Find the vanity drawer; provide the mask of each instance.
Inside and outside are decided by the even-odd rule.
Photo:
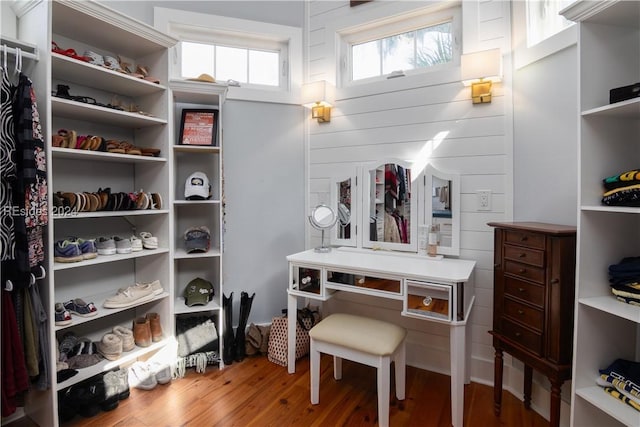
[[[505,318],[502,318],[502,332],[504,337],[522,346],[538,355],[542,355],[542,335],[534,332],[520,325]]]
[[[504,314],[523,324],[531,328],[541,332],[543,328],[544,315],[542,310],[536,309],[511,299],[512,298],[504,298]]]
[[[291,265],[290,282],[289,286],[291,290],[309,294],[320,295],[322,290],[321,286],[322,270],[319,268],[308,267],[299,265]]]
[[[543,234],[526,232],[527,231],[509,230],[505,232],[505,243],[518,245],[519,246],[525,246],[529,248],[540,249],[545,249],[545,237]]]
[[[541,250],[532,249],[511,245],[504,245],[504,258],[540,267],[544,267],[544,262],[545,252]]]
[[[453,295],[453,289],[451,285],[421,282],[406,280],[406,296],[403,314],[414,317],[438,319],[451,322],[453,313],[453,303],[452,299]]]
[[[525,279],[537,282],[537,283],[544,284],[545,282],[545,269],[525,264],[523,264],[511,261],[505,261],[505,273],[510,274]]]
[[[505,276],[505,283],[504,294],[520,300],[528,301],[530,303],[543,308],[544,304],[545,287],[531,283]]]

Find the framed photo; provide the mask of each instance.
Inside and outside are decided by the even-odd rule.
[[[180,128],[179,145],[216,145],[216,141],[218,114],[218,109],[183,109]]]

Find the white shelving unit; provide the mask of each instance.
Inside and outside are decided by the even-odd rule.
[[[51,388],[44,392],[30,392],[23,413],[41,426],[58,426],[58,392],[105,371],[133,361],[163,348],[169,341],[173,327],[171,241],[172,210],[169,203],[171,195],[170,98],[168,87],[168,51],[178,40],[94,1],[55,1],[46,2],[27,2],[17,15],[20,40],[38,47],[39,62],[29,73],[36,93],[47,153],[47,174],[49,197],[49,224],[46,236],[48,273],[41,293],[49,321]],[[147,347],[138,347],[114,361],[106,361],[78,370],[78,374],[60,383],[56,383],[56,353],[58,342],[68,333],[98,341],[118,324],[131,328],[134,319],[149,312],[158,312],[166,338]],[[108,256],[100,255],[95,259],[72,263],[54,262],[55,242],[68,237],[91,238],[116,235],[126,238],[143,231],[150,232],[159,239],[159,249]],[[144,191],[159,194],[166,205],[158,209],[121,211],[61,212],[53,206],[53,194],[57,192],[93,192],[110,187],[112,193]],[[110,140],[126,141],[136,146],[161,149],[160,157],[151,157],[52,147],[51,139],[60,129],[75,130],[78,135],[98,135]],[[157,84],[50,51],[53,41],[62,49],[74,49],[80,56],[87,50],[122,59],[131,64],[145,66],[161,83]],[[120,309],[107,309],[101,305],[120,288],[157,279],[164,285],[164,292],[143,303]],[[91,317],[72,316],[72,324],[64,326],[54,326],[54,304],[76,298],[95,303],[99,313]],[[53,96],[59,85],[68,85],[70,95],[93,97],[98,105]],[[124,106],[138,106],[133,112],[104,107],[117,102]]]
[[[170,80],[169,85],[172,96],[173,117],[172,146],[173,172],[172,192],[173,228],[172,232],[173,242],[172,253],[174,273],[173,312],[175,316],[206,316],[214,318],[218,334],[218,367],[223,368],[222,354],[223,346],[222,334],[223,330],[222,297],[224,290],[222,268],[223,244],[223,184],[222,161],[223,140],[222,123],[223,106],[227,91],[226,85],[180,80]],[[217,110],[216,142],[211,146],[179,145],[182,114],[183,109],[196,109]],[[184,291],[189,281],[199,277],[212,283],[214,287],[214,296],[208,304],[189,307],[185,304]],[[184,196],[185,183],[188,176],[197,171],[205,173],[211,186],[211,198],[207,200],[186,200]],[[184,244],[184,235],[188,227],[207,226],[211,233],[210,248],[207,252],[187,253]]]
[[[640,80],[640,2],[620,1],[577,1],[561,12],[567,18],[579,23],[579,108],[581,112],[579,131],[579,199],[576,306],[574,330],[574,349],[571,418],[571,425],[640,426],[640,413],[605,393],[595,382],[599,369],[605,368],[617,358],[640,361],[640,308],[617,301],[611,293],[608,280],[608,266],[620,262],[621,258],[640,256],[640,207],[609,207],[601,203],[604,178],[637,168],[640,148],[640,98],[609,104],[609,89],[634,84]]]

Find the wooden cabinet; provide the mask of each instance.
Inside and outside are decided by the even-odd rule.
[[[560,389],[564,381],[571,378],[576,246],[576,227],[530,222],[514,222],[510,223],[488,223],[495,228],[494,255],[494,306],[492,335],[495,354],[494,407],[496,414],[500,413],[501,405],[503,362],[503,351],[524,362],[525,367],[524,402],[526,408],[530,406],[533,368],[542,373],[551,381],[550,426],[558,426],[560,413]]]

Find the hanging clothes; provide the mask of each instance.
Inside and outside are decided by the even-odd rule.
[[[28,380],[28,376],[25,364],[22,343],[17,332],[16,316],[13,307],[13,303],[11,299],[10,292],[2,290],[2,320],[1,324],[2,328],[2,378],[1,382],[2,400],[1,412],[3,417],[9,416],[15,412],[20,400],[20,395],[28,390],[29,385]]]
[[[2,209],[0,213],[0,237],[1,261],[12,260],[15,258],[15,227],[13,217],[13,209],[12,188],[15,184],[16,178],[15,144],[14,129],[14,121],[12,103],[13,95],[15,88],[10,81],[6,70],[2,71],[1,93],[0,116],[0,163],[2,166],[0,170],[1,177],[0,196],[0,205]]]

